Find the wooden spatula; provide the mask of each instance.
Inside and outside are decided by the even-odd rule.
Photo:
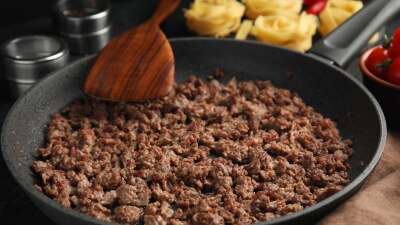
[[[103,49],[97,58],[87,77],[83,88],[85,93],[98,98],[111,101],[138,101],[152,99],[164,96],[172,89],[174,82],[174,75],[175,69],[173,51],[166,37],[160,29],[159,25],[172,13],[175,11],[181,0],[160,0],[157,9],[151,18],[141,25],[121,34],[110,41],[107,46]]]

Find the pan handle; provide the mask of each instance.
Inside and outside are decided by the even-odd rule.
[[[320,40],[312,46],[309,52],[323,57],[334,62],[341,67],[345,67],[361,49],[366,44],[370,37],[388,21],[400,11],[400,0],[373,0],[375,1],[370,1],[370,3],[325,38]]]

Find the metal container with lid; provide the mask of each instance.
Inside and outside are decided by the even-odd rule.
[[[110,15],[110,6],[108,0],[58,0],[55,9],[56,17],[58,24],[58,30],[63,33],[74,34],[92,33],[110,26],[111,23],[109,13]]]
[[[10,90],[13,96],[17,97],[42,78],[52,71],[56,70],[66,65],[69,57],[69,52],[65,43],[58,38],[52,36],[38,35],[31,35],[27,36],[21,36],[8,41],[2,45],[1,53],[2,59],[2,64],[4,71],[4,78],[10,82]]]
[[[88,54],[96,52],[102,49],[108,42],[111,36],[111,29],[110,6],[109,0],[58,0],[55,5],[55,17],[57,24],[57,29],[60,34],[67,42],[72,53],[84,54]]]
[[[111,37],[111,33],[110,31],[111,27],[107,27],[103,29],[98,31],[87,34],[61,34],[65,39],[70,49],[73,53],[82,54],[89,54],[97,52],[107,45]]]

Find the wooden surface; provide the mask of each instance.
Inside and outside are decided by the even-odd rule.
[[[113,101],[138,101],[157,98],[167,95],[173,86],[175,69],[173,51],[166,37],[160,29],[159,24],[175,11],[181,1],[178,0],[161,0],[157,8],[151,19],[139,26],[123,33],[114,38],[102,51],[99,55],[94,65],[87,76],[84,86],[85,93],[103,99]]]
[[[321,221],[318,225],[350,225],[357,224],[380,225],[396,225],[400,224],[400,166],[400,132],[389,132],[384,152],[376,168],[367,179],[361,190],[323,219]],[[355,152],[355,154],[362,154],[362,152]]]

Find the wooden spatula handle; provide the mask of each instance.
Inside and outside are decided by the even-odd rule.
[[[160,24],[170,15],[174,12],[179,5],[181,1],[179,0],[159,0],[159,3],[151,19],[149,19],[159,25]]]

